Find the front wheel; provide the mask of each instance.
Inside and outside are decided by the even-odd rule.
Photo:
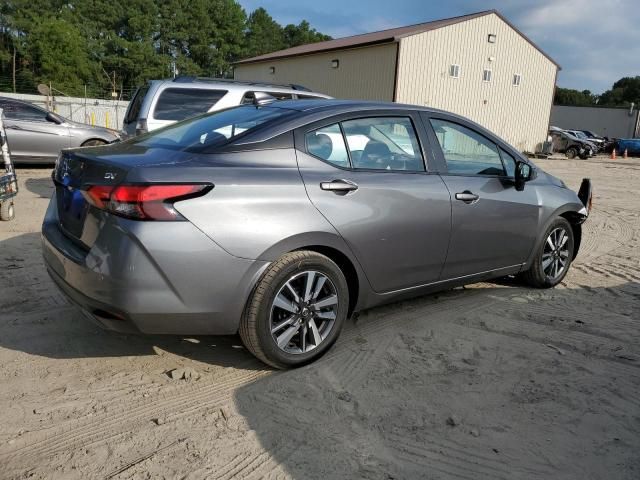
[[[15,219],[15,210],[13,201],[9,200],[4,202],[0,204],[0,220],[5,221],[9,221]]]
[[[347,316],[349,299],[348,286],[344,275],[338,266],[326,256],[310,251],[297,251],[286,254],[269,267],[258,283],[250,298],[241,321],[239,332],[246,348],[262,361],[274,367],[282,369],[304,365],[322,356],[337,339]]]
[[[578,150],[572,147],[566,150],[566,154],[567,158],[572,159],[574,159],[578,154]]]
[[[537,288],[552,288],[561,282],[567,273],[573,257],[574,249],[574,238],[573,231],[570,224],[566,219],[559,217],[548,227],[544,235],[544,241],[539,247],[532,264],[528,270],[524,272],[522,276],[525,281],[530,285]]]

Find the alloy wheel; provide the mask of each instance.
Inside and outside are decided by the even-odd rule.
[[[546,240],[541,260],[542,264],[542,268],[546,276],[553,280],[557,279],[563,274],[569,263],[569,243],[568,245],[569,236],[565,229],[560,227],[552,230]]]
[[[280,289],[274,298],[271,308],[270,322],[271,336],[280,350],[292,354],[301,354],[306,353],[318,347],[327,337],[334,326],[338,310],[339,302],[336,288],[331,279],[321,272],[311,270],[297,273],[289,278]]]

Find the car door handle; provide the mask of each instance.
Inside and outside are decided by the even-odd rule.
[[[321,182],[320,187],[322,190],[331,191],[338,193],[347,193],[358,189],[358,185],[353,182],[346,180],[341,179],[339,180],[334,180],[330,182]]]
[[[479,198],[479,196],[467,190],[464,191],[460,193],[455,193],[455,198],[466,203],[475,203]]]

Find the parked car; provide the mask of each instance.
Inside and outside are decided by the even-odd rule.
[[[174,79],[162,80],[153,80],[138,88],[129,104],[123,123],[123,135],[129,137],[148,132],[203,113],[215,111],[243,104],[251,104],[254,100],[256,92],[266,93],[280,100],[287,99],[321,99],[332,98],[298,85],[280,85],[224,79],[216,79],[196,77],[178,77]]]
[[[590,210],[591,184],[586,178],[576,195],[562,181],[546,173],[498,137],[461,116],[430,109],[390,103],[325,100],[249,104],[189,119],[158,131],[102,148],[64,151],[53,172],[56,189],[42,226],[44,258],[47,270],[59,288],[91,318],[110,330],[173,334],[239,334],[249,351],[265,362],[279,368],[297,366],[318,358],[335,342],[348,315],[373,306],[460,285],[518,273],[533,287],[548,288],[561,282],[578,252],[583,224]]]
[[[586,159],[595,154],[596,149],[592,144],[585,140],[578,138],[566,131],[558,129],[550,129],[549,133],[552,138],[552,144],[554,152],[564,153],[568,158],[572,159],[578,157],[582,159]]]
[[[604,141],[603,140],[591,138],[582,131],[580,130],[564,130],[568,133],[581,140],[589,142],[593,147],[593,155],[598,154],[604,145]]]
[[[24,163],[54,163],[62,148],[103,145],[120,139],[117,131],[105,128],[92,126],[72,121],[27,102],[7,97],[0,97],[0,106],[3,110],[4,124],[11,156],[15,164]]]

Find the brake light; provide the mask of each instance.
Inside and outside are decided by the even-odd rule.
[[[208,184],[154,184],[150,185],[91,186],[82,193],[89,203],[95,207],[127,218],[139,220],[151,220],[172,221],[185,219],[172,207],[174,202],[204,195],[214,186]]]

